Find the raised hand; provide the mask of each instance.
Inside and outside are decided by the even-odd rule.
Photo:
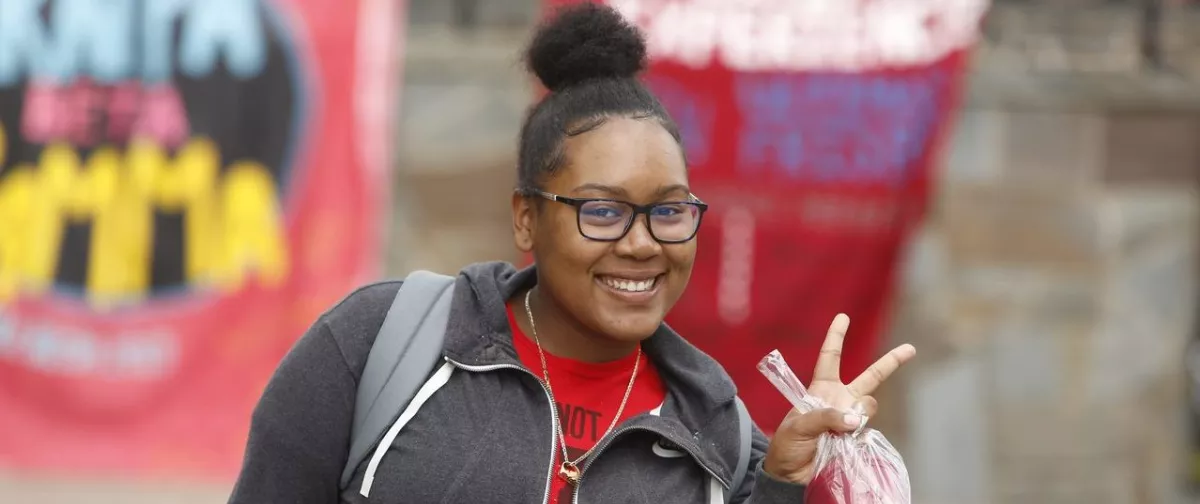
[[[849,317],[844,314],[837,314],[829,328],[815,367],[812,382],[807,388],[809,394],[820,399],[831,407],[802,414],[794,408],[782,421],[773,438],[764,461],[764,470],[776,478],[805,485],[812,479],[818,439],[824,432],[853,432],[866,422],[866,417],[874,416],[877,411],[877,402],[871,395],[898,369],[917,354],[913,345],[905,344],[890,351],[848,384],[843,384],[840,377],[840,367],[843,343],[849,324]]]

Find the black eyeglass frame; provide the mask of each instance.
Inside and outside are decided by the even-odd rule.
[[[576,211],[576,220],[578,233],[587,239],[600,242],[616,242],[624,238],[632,228],[639,215],[645,215],[647,229],[653,239],[662,244],[679,244],[688,242],[694,239],[698,233],[705,213],[708,209],[709,205],[700,200],[693,194],[689,194],[690,201],[672,201],[641,205],[622,200],[607,198],[574,198],[538,190],[529,190],[524,192],[526,196],[537,196],[574,207]],[[634,213],[627,222],[622,232],[617,237],[601,239],[588,236],[582,229],[582,220],[581,211],[584,204],[592,202],[604,202],[622,204],[631,207]],[[655,233],[650,218],[650,212],[658,207],[685,204],[697,207],[699,211],[695,227],[692,233],[687,238],[679,240],[662,240]]]

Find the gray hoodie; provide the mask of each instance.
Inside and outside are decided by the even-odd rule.
[[[348,489],[339,491],[339,477],[347,459],[356,388],[373,342],[401,282],[376,283],[357,290],[318,319],[278,366],[255,410],[243,465],[230,504],[437,503],[547,503],[555,452],[552,408],[541,382],[517,359],[504,301],[537,282],[533,267],[518,271],[506,263],[485,263],[468,266],[458,276],[443,354],[458,369],[406,426],[381,462],[368,500],[358,494],[366,464],[362,464]],[[657,504],[705,502],[711,480],[729,486],[738,455],[739,439],[734,384],[719,364],[664,325],[642,346],[668,387],[666,400],[658,411],[630,418],[605,437],[585,462],[575,496],[578,503],[651,502]],[[755,426],[750,471],[732,501],[759,504],[802,504],[805,487],[779,481],[760,471],[768,441]]]

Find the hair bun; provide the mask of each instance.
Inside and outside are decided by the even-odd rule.
[[[641,32],[612,7],[588,2],[564,7],[538,28],[528,48],[526,58],[529,69],[536,75],[548,90],[557,91],[589,80],[611,78],[631,78],[646,68],[646,43]]]

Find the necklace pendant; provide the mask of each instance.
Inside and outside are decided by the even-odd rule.
[[[563,479],[573,486],[577,485],[581,475],[579,468],[574,464],[570,462],[563,462],[558,473]]]

